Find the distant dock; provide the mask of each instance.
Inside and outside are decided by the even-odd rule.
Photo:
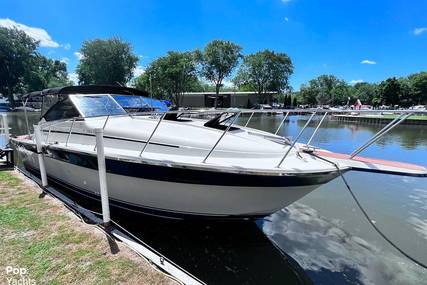
[[[383,124],[387,124],[393,120],[397,115],[390,115],[386,114],[380,115],[362,115],[340,114],[336,114],[332,117],[339,121],[349,122],[354,123],[361,123],[376,124],[380,125]],[[402,125],[427,125],[427,116],[418,115],[414,115],[402,122]]]

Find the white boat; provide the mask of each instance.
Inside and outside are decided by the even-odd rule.
[[[129,88],[105,86],[77,86],[43,90],[39,93],[43,96],[42,118],[39,125],[42,130],[43,153],[47,175],[52,182],[59,183],[90,198],[100,199],[94,129],[102,128],[104,133],[108,189],[111,205],[155,215],[179,218],[196,217],[225,219],[230,218],[255,218],[268,215],[292,203],[346,171],[351,169],[392,173],[404,175],[427,176],[427,169],[422,167],[348,157],[309,147],[270,133],[234,124],[239,112],[235,110],[226,112],[208,111],[216,116],[210,120],[193,117],[207,113],[165,112],[160,101],[149,99],[145,92]],[[37,173],[39,169],[34,135],[30,134],[11,139],[22,157],[26,169]],[[136,111],[156,110],[156,113],[128,113],[125,109]]]

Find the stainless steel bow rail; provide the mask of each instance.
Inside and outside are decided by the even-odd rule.
[[[142,159],[143,155],[165,118],[169,114],[177,114],[181,116],[189,115],[193,118],[210,116],[222,114],[229,117],[227,118],[230,122],[221,134],[217,141],[213,145],[201,162],[206,163],[208,159],[213,153],[225,136],[229,133],[231,128],[242,114],[248,114],[249,117],[244,126],[248,126],[252,118],[257,114],[263,115],[272,113],[272,110],[250,110],[228,109],[226,110],[204,110],[200,111],[194,110],[169,111],[165,112],[151,112],[131,113],[124,115],[118,115],[113,117],[128,116],[133,119],[138,119],[144,117],[158,118],[158,121],[141,150],[138,156]],[[303,109],[297,110],[292,109],[288,110],[280,110],[284,115],[274,133],[277,136],[290,114],[312,114],[294,140],[289,143],[289,147],[285,150],[284,155],[276,166],[276,168],[280,168],[288,155],[294,149],[296,144],[306,129],[312,121],[315,115],[323,115],[310,137],[305,145],[308,148],[314,148],[311,144],[322,124],[325,120],[328,114],[334,113],[345,113],[356,112],[353,110],[335,111],[316,109]],[[395,110],[386,112],[400,114],[377,133],[363,145],[356,149],[350,154],[350,158],[353,158],[368,147],[376,142],[386,134],[414,114],[427,114],[427,111],[403,110]],[[73,129],[76,121],[82,121],[82,118],[78,118],[66,119],[53,124],[47,123],[40,124],[42,132],[49,131],[45,143],[50,144],[49,137],[51,132],[52,126],[62,124],[67,124],[71,123],[65,143],[66,148],[69,145],[70,139],[73,133]],[[379,113],[379,110],[358,110],[357,113]],[[109,115],[105,117],[102,128],[104,131],[111,116]],[[97,146],[95,141],[94,152]],[[300,150],[296,149],[298,156]],[[109,138],[115,138],[109,135]]]

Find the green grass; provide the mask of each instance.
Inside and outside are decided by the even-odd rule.
[[[407,120],[427,120],[427,116],[419,115],[414,115],[410,116]],[[383,118],[387,118],[392,119],[396,118],[399,115],[395,115],[389,114],[391,115],[382,115]]]
[[[128,249],[119,246],[120,250],[119,254],[112,254],[105,237],[94,228],[81,222],[67,214],[67,210],[58,203],[53,202],[51,198],[39,198],[37,193],[32,186],[25,183],[13,172],[0,172],[0,284],[7,284],[5,268],[10,265],[27,268],[28,272],[27,278],[35,279],[36,284],[167,284],[174,283],[164,275],[154,270],[143,260],[130,253]]]

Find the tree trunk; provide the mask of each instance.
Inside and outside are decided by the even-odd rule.
[[[216,86],[216,94],[214,100],[214,107],[216,110],[217,106],[218,99],[220,87],[220,83],[217,83]]]

